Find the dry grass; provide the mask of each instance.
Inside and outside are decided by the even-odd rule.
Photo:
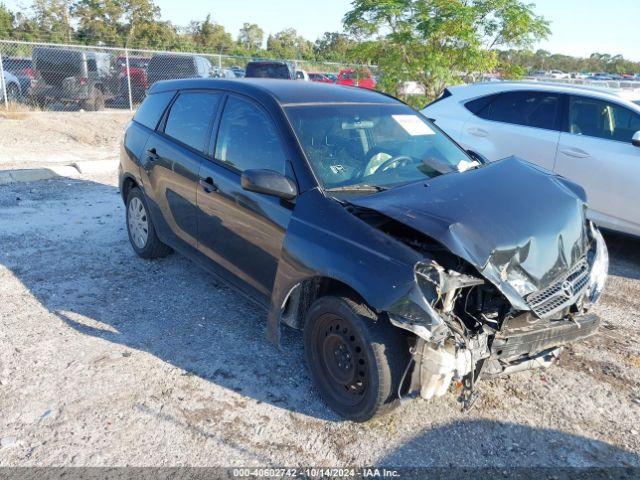
[[[0,105],[0,118],[4,119],[13,120],[23,120],[28,118],[30,112],[37,111],[33,105],[26,105],[22,103],[16,102],[9,102],[8,105]]]

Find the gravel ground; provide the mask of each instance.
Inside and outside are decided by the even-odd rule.
[[[470,412],[462,413],[453,393],[435,401],[410,400],[389,415],[362,425],[341,421],[320,401],[306,371],[299,333],[285,329],[281,351],[265,341],[265,314],[177,253],[159,261],[144,261],[135,256],[127,241],[123,208],[113,176],[62,180],[0,186],[0,465],[23,466],[37,465],[62,466],[274,465],[515,466],[640,466],[640,241],[608,236],[612,260],[610,282],[597,312],[604,318],[600,334],[565,350],[559,364],[546,371],[527,372],[479,383],[480,398]]]
[[[127,123],[133,115],[127,110],[106,110],[101,112],[15,112],[5,113],[0,110],[0,169],[41,167],[51,164],[67,164],[87,160],[112,160],[117,159],[120,138]]]

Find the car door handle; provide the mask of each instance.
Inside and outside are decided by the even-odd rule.
[[[582,150],[573,148],[569,148],[571,149],[565,149],[560,152],[564,154],[564,155],[576,158],[586,158],[590,157],[590,154]]]
[[[468,133],[477,137],[486,137],[490,134],[486,130],[478,128],[469,128],[467,131]]]
[[[155,148],[151,148],[147,150],[148,158],[151,161],[156,161],[160,159],[160,157],[157,153],[156,149]]]
[[[201,187],[206,193],[210,193],[214,192],[218,190],[218,188],[214,181],[211,177],[207,177],[206,179],[201,179],[199,180],[199,184]]]

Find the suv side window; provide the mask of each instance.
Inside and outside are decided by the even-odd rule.
[[[465,104],[465,107],[474,114],[482,118],[486,118],[482,112],[486,110],[491,103],[499,94],[494,94],[492,95],[484,96],[470,101]]]
[[[477,115],[484,119],[524,126],[554,130],[558,128],[558,121],[561,103],[559,94],[542,92],[524,91],[516,91],[499,94],[487,105],[479,111]]]
[[[212,119],[216,112],[220,99],[220,94],[212,92],[182,92],[171,107],[166,123],[164,133],[176,140],[204,154],[207,135]]]
[[[241,171],[252,169],[266,169],[284,173],[285,169],[285,155],[279,137],[271,120],[262,110],[253,104],[235,97],[230,97],[227,102],[222,117],[215,152],[216,159]]]
[[[631,142],[633,135],[640,130],[640,115],[622,106],[589,97],[572,96],[570,101],[569,114],[569,133],[625,142]]]

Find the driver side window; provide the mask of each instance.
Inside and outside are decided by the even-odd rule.
[[[569,113],[569,131],[573,134],[624,142],[630,142],[634,134],[640,130],[640,115],[622,106],[599,100],[586,97],[575,97],[571,97]]]
[[[240,171],[252,169],[266,169],[285,174],[285,156],[279,137],[271,120],[261,109],[251,103],[231,96],[225,106],[218,135],[215,152],[215,159]]]

